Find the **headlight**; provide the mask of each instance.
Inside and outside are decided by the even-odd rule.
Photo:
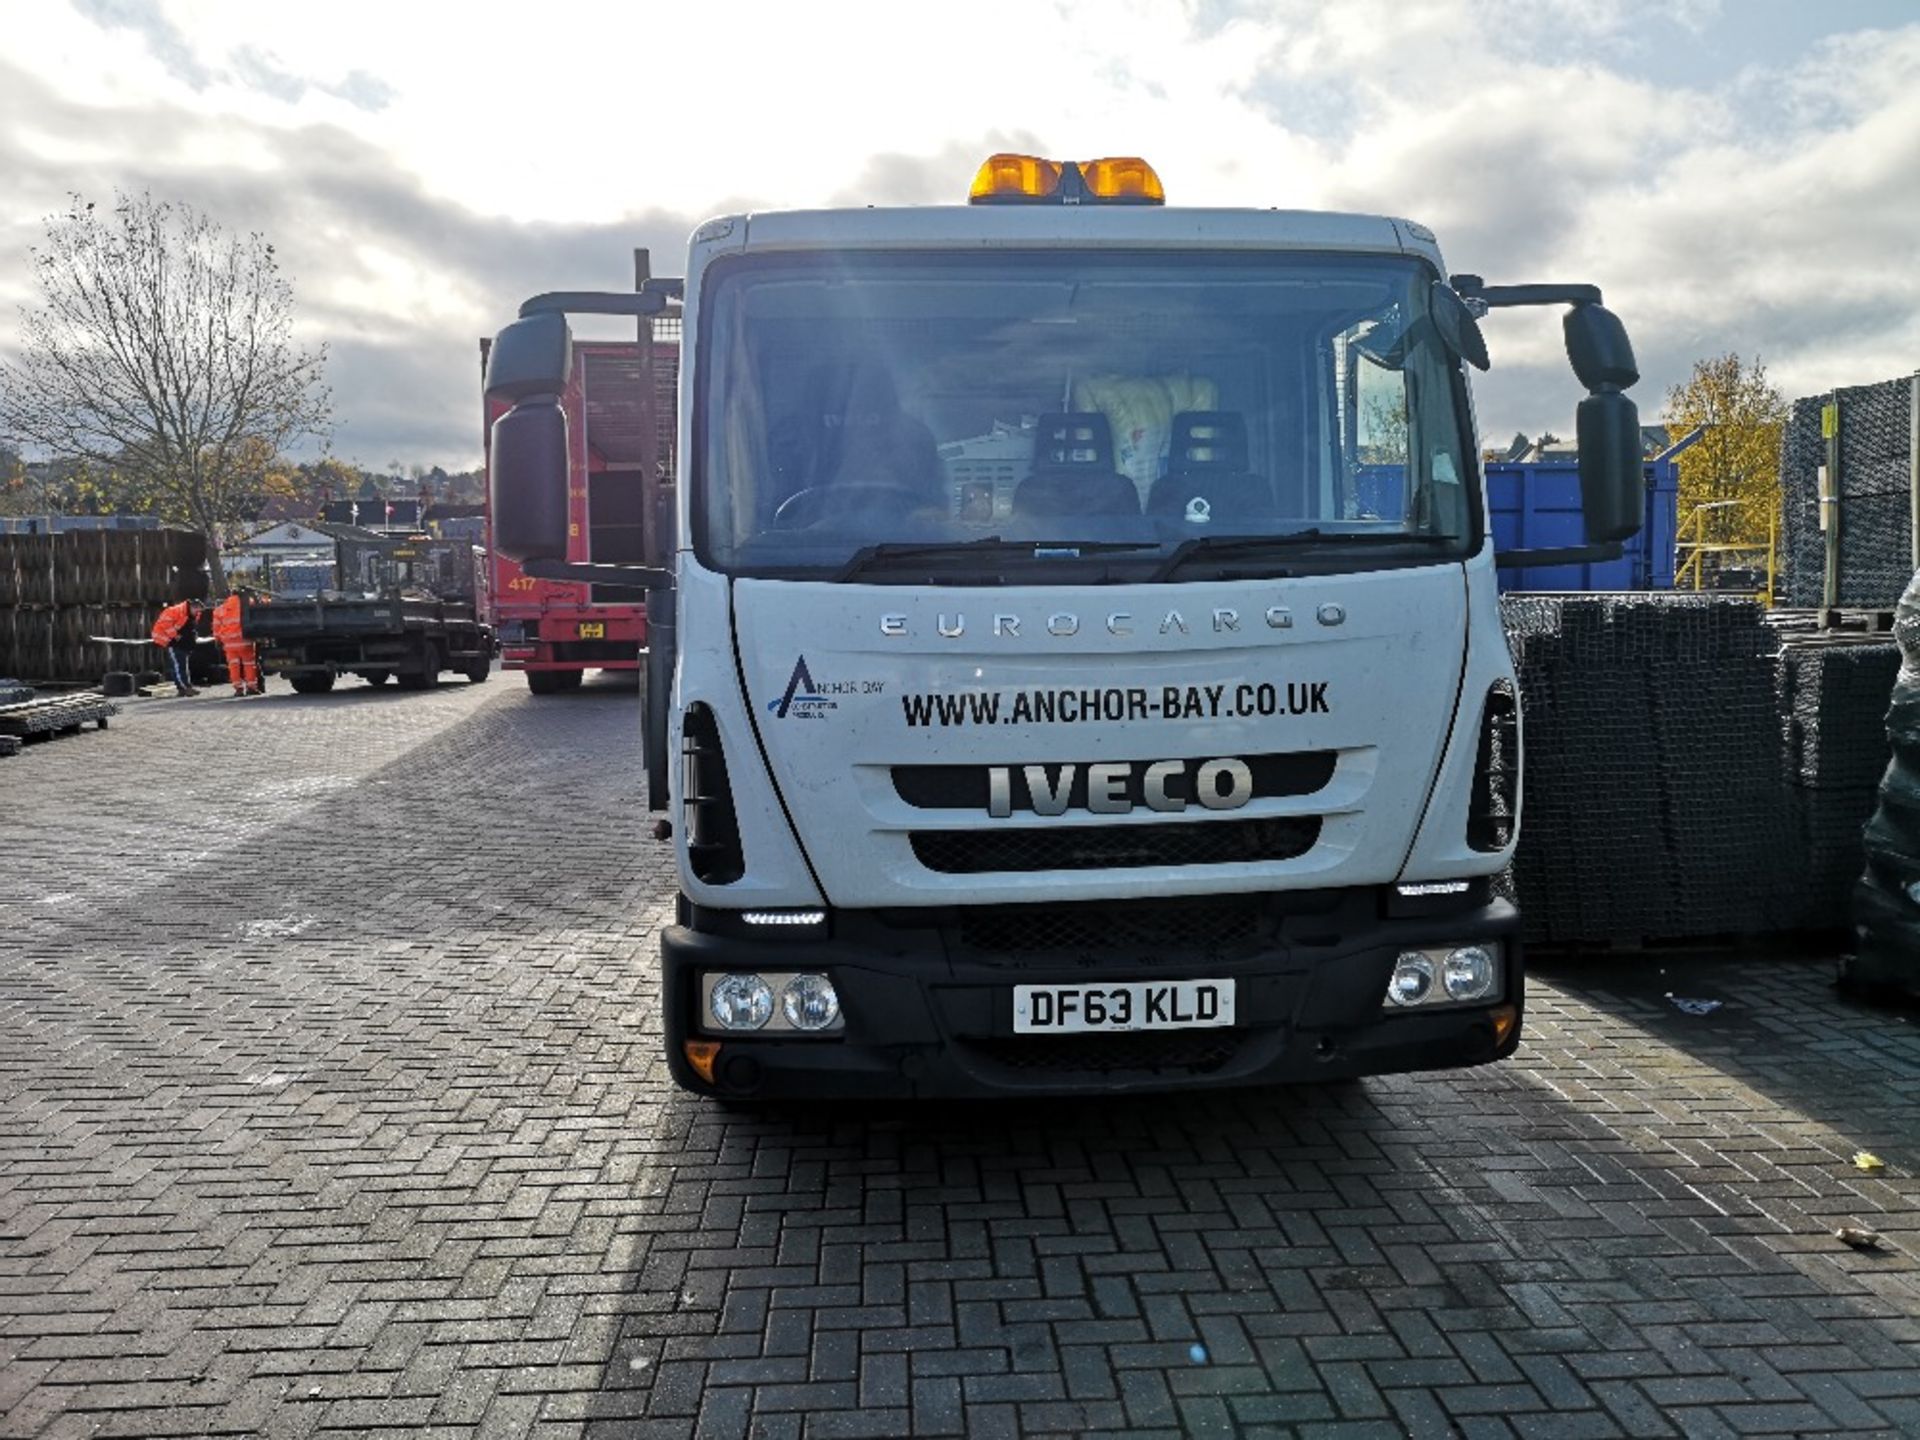
[[[725,1030],[755,1030],[765,1026],[772,1017],[774,1005],[772,990],[760,976],[752,974],[729,974],[715,981],[710,998],[710,1011],[716,1023]]]
[[[1381,1006],[1387,1010],[1418,1008],[1425,1011],[1457,1005],[1489,1004],[1499,999],[1504,987],[1502,946],[1496,941],[1455,944],[1440,943],[1402,951],[1396,956]]]
[[[796,1029],[810,1031],[822,1030],[832,1025],[839,1016],[839,1003],[834,987],[826,977],[819,974],[806,973],[795,975],[786,985],[781,998],[786,1021]]]
[[[1436,974],[1433,962],[1426,954],[1409,950],[1398,957],[1387,991],[1389,1002],[1401,1006],[1418,1005],[1427,999],[1434,987]]]
[[[1493,988],[1495,973],[1494,959],[1484,947],[1474,945],[1453,949],[1447,956],[1443,968],[1443,984],[1448,997],[1459,1002],[1485,998]]]
[[[754,972],[708,971],[699,976],[702,1032],[713,1036],[756,1031],[756,1039],[836,1039],[845,1033],[845,1019],[838,991],[828,973],[779,969]]]

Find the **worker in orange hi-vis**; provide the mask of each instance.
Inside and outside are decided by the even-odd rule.
[[[222,649],[229,680],[236,696],[245,695],[247,687],[239,652],[243,642],[239,616],[241,598],[236,589],[214,607],[212,623],[213,637]]]
[[[238,587],[215,607],[213,619],[214,638],[222,647],[235,696],[264,693],[257,657],[257,647],[245,639],[241,618],[243,595],[250,594],[244,587]]]
[[[259,664],[257,643],[245,639],[242,631],[241,650],[241,661],[245,676],[245,682],[251,694],[260,695],[265,693],[264,676]],[[268,592],[249,586],[242,586],[239,591],[244,604],[261,605],[271,602],[272,596]]]
[[[151,642],[165,653],[178,694],[182,697],[198,693],[190,682],[190,660],[195,642],[198,623],[203,610],[199,600],[185,599],[163,608],[151,631]]]

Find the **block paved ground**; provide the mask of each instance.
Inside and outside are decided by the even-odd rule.
[[[651,956],[671,886],[662,850],[642,838],[634,695],[604,686],[538,701],[500,677],[418,696],[346,686],[330,697],[137,701],[113,727],[0,760],[0,1436],[416,1434],[673,1436],[1136,1435],[1506,1436],[1920,1434],[1920,1038],[1911,1019],[1837,1001],[1821,962],[1607,962],[1541,975],[1521,1056],[1495,1069],[1204,1099],[727,1115],[675,1092],[661,1063]],[[1856,1254],[1830,1237],[1846,1221],[1882,1231],[1887,1250]],[[1665,993],[1725,1000],[1711,1016],[1682,1015]],[[1878,1174],[1853,1167],[1862,1147],[1886,1159]]]

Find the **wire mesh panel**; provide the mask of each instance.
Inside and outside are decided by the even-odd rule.
[[[1863,608],[1892,608],[1913,575],[1912,516],[1913,376],[1795,401],[1781,443],[1783,601],[1806,608],[1823,604],[1827,538],[1820,528],[1819,471],[1829,460],[1821,413],[1829,403],[1837,407],[1839,554],[1839,605]]]

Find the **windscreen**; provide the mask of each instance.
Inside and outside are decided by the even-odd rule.
[[[705,562],[736,574],[969,580],[984,572],[1025,583],[1072,580],[1089,565],[1115,578],[1204,576],[1230,553],[1237,572],[1284,553],[1284,568],[1424,563],[1469,554],[1479,538],[1461,378],[1426,312],[1432,272],[1405,257],[1164,253],[1105,256],[1003,253],[744,259],[710,272],[703,315],[695,512],[696,544]]]

